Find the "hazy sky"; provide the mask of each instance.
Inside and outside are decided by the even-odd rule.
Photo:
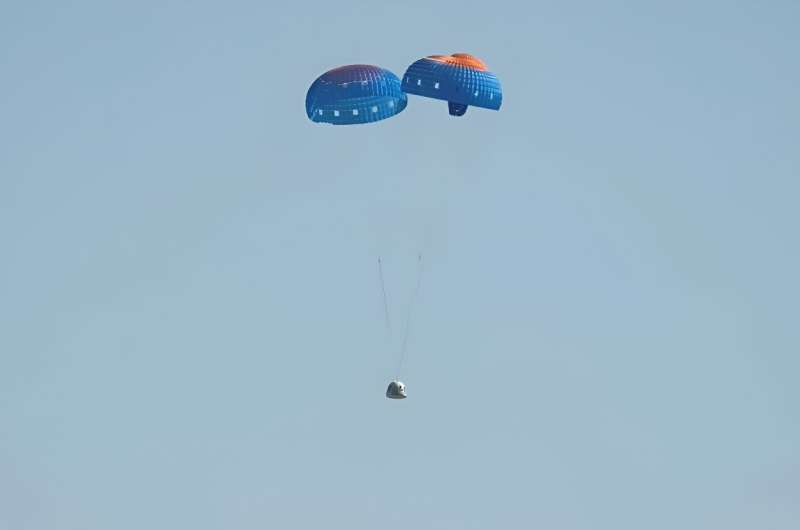
[[[800,327],[798,321],[800,118],[800,5],[797,1],[545,2],[398,1],[12,2],[0,7],[0,526],[12,530],[309,529],[790,530],[800,525]],[[470,109],[463,118],[450,118],[445,103],[411,96],[405,113],[377,124],[345,128],[314,124],[305,117],[305,89],[324,70],[347,63],[377,64],[400,74],[418,57],[463,51],[482,57],[504,85],[502,110]],[[397,402],[384,399],[420,249],[426,263],[403,375],[411,398]],[[383,255],[396,342],[387,346],[376,265]]]

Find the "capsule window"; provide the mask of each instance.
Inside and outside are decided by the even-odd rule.
[[[377,113],[378,111],[378,107],[373,105],[371,109],[372,113]]]
[[[392,108],[395,106],[395,102],[392,100],[393,101],[389,101],[388,105],[391,109]]]
[[[341,113],[337,110],[333,110],[334,116],[338,117],[340,114]]]
[[[318,115],[323,115],[323,111],[322,109],[318,109]]]
[[[358,109],[353,109],[352,112],[353,115],[356,116],[360,113],[359,112]]]
[[[435,90],[436,89],[439,89],[440,84],[438,83],[440,82],[436,82],[434,85]]]
[[[479,93],[478,91],[475,91],[473,95],[476,97],[480,94]]]
[[[418,79],[417,82],[417,86],[421,86],[421,79]]]

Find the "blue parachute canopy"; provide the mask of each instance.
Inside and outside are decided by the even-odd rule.
[[[449,113],[454,116],[462,116],[470,105],[499,111],[502,100],[502,89],[498,79],[480,59],[468,54],[458,53],[449,56],[433,55],[416,61],[408,68],[403,78],[402,87],[406,93],[448,101]]]
[[[325,73],[315,80],[308,90],[306,98],[306,111],[310,120],[338,125],[363,124],[382,120],[393,116],[403,111],[407,104],[407,95],[401,90],[399,78],[390,71],[376,66],[366,65],[349,65],[336,68]]]

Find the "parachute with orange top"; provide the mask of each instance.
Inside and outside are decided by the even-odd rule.
[[[405,93],[448,101],[449,114],[453,116],[462,116],[470,105],[499,111],[502,101],[502,91],[500,83],[496,76],[489,71],[485,63],[477,57],[464,53],[457,53],[450,55],[432,55],[414,62],[407,70],[402,81],[402,88]]]

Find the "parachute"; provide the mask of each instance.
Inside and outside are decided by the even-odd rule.
[[[453,116],[463,116],[469,105],[495,110],[499,110],[502,100],[502,90],[499,80],[487,67],[485,63],[476,57],[465,53],[457,53],[450,55],[433,55],[419,60],[410,65],[406,71],[402,83],[402,89],[407,93],[448,101],[449,114]]]
[[[306,100],[306,114],[311,121],[342,125],[363,124],[379,121],[396,115],[403,111],[407,104],[407,95],[401,90],[399,77],[387,70],[373,65],[349,65],[336,68],[326,72],[316,79],[307,91]]]
[[[461,53],[448,56],[434,55],[416,61],[407,70],[402,82],[395,74],[381,67],[368,65],[346,65],[327,71],[312,83],[306,94],[306,114],[312,122],[339,125],[363,124],[380,121],[397,115],[407,107],[408,93],[447,101],[450,115],[463,116],[470,105],[499,111],[502,100],[502,91],[499,81],[479,58]],[[400,347],[396,376],[390,383],[385,396],[390,399],[405,399],[407,395],[405,384],[399,380],[406,353],[412,316],[420,288],[423,269],[422,252],[417,257],[416,283],[410,299]],[[392,329],[381,258],[377,261],[388,342],[392,343]]]

